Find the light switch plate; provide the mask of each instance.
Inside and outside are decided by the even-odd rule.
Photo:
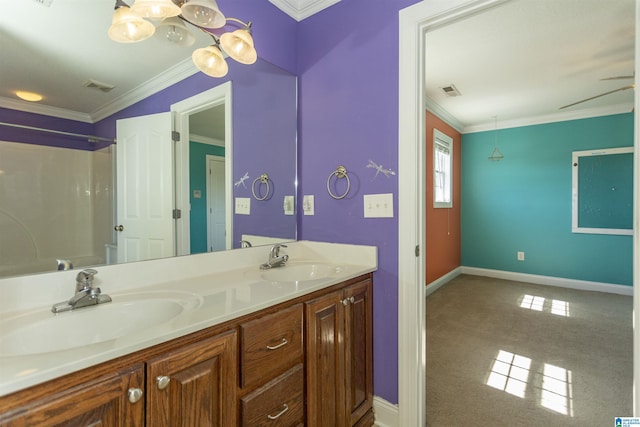
[[[376,194],[364,195],[364,218],[393,218],[393,193],[386,193],[384,194]]]
[[[290,196],[284,196],[284,201],[283,206],[285,216],[286,215],[294,215],[294,196],[288,195]]]
[[[315,214],[314,207],[314,195],[304,195],[303,198],[303,214],[306,215],[313,215]]]
[[[235,200],[235,214],[242,215],[250,215],[250,204],[251,200],[250,198],[246,198],[236,197]]]

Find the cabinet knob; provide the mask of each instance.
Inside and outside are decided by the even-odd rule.
[[[122,232],[124,230],[124,226],[122,225],[118,225],[114,227],[114,230],[117,231]]]
[[[352,296],[349,298],[349,301],[352,305],[355,301],[355,298],[356,297]]]
[[[351,303],[352,305],[355,301],[355,297],[353,296],[351,296],[351,297],[343,299],[341,302],[344,306],[346,306]]]
[[[163,390],[169,385],[170,381],[170,377],[168,376],[158,376],[156,379],[158,389]]]
[[[143,391],[139,388],[130,388],[128,391],[128,398],[131,403],[135,403],[139,401],[142,397],[143,395]]]
[[[288,411],[289,408],[287,404],[283,404],[283,408],[281,411],[274,415],[267,415],[267,416],[269,420],[273,420],[277,419],[281,416]]]

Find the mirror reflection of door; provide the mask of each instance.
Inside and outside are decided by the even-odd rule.
[[[226,250],[226,190],[227,186],[225,180],[226,176],[225,159],[226,155],[225,126],[225,107],[223,103],[196,113],[189,115],[189,177],[190,199],[190,254]]]
[[[117,133],[117,214],[116,229],[118,262],[129,262],[173,256],[175,251],[173,209],[173,148],[171,138],[171,113],[160,113],[151,115],[118,120],[116,125]]]
[[[225,163],[223,157],[207,155],[208,174],[207,185],[207,229],[208,247],[210,252],[225,250],[225,238],[226,234],[225,227]]]

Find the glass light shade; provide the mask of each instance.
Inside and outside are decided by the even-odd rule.
[[[160,20],[180,15],[181,11],[180,7],[178,6],[170,0],[136,0],[131,9],[135,13],[142,17],[154,20]]]
[[[154,25],[132,12],[129,7],[120,7],[114,11],[112,19],[112,24],[108,30],[108,34],[111,39],[117,42],[124,43],[132,43],[141,41],[150,37],[155,31]]]
[[[240,29],[229,33],[224,33],[220,38],[220,43],[223,49],[230,57],[239,62],[245,64],[252,64],[256,62],[257,58],[257,53],[255,49],[253,40],[248,30],[244,29]]]
[[[226,18],[220,10],[215,0],[189,0],[181,6],[182,16],[190,22],[198,26],[206,28],[222,28],[226,23]]]
[[[43,98],[43,96],[37,93],[26,91],[21,91],[19,90],[15,92],[16,96],[26,101],[35,102],[41,101]]]
[[[194,35],[189,30],[183,21],[177,17],[172,17],[164,20],[157,25],[155,35],[157,38],[181,47],[185,46],[189,46],[193,44],[195,40]]]
[[[224,58],[220,49],[216,46],[211,46],[200,48],[195,50],[192,55],[192,59],[197,68],[204,73],[212,77],[222,77],[226,75],[228,71],[228,66]]]

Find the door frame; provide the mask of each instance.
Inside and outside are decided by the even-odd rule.
[[[424,36],[425,32],[470,14],[477,13],[509,0],[425,0],[399,11],[399,169],[403,172],[399,174],[398,281],[398,358],[399,362],[398,383],[398,426],[426,426],[426,341],[425,226],[426,222],[424,152],[425,129],[424,116],[425,110],[424,81]],[[640,218],[637,194],[640,188],[640,115],[636,114],[634,120],[634,183],[635,187],[633,248],[635,254],[633,264],[634,313],[640,310]],[[637,332],[634,336],[634,416],[640,416],[640,339]],[[636,30],[636,40],[635,85],[640,88],[640,31]],[[640,0],[636,0],[636,21],[640,23]],[[640,330],[640,316],[636,315],[633,326],[636,332]],[[640,111],[640,96],[636,96],[634,102],[636,111]]]
[[[189,116],[207,109],[224,104],[225,120],[225,193],[226,249],[233,249],[233,168],[232,93],[232,82],[228,81],[213,88],[171,105],[174,130],[180,133],[180,138],[175,143],[175,186],[175,207],[181,211],[181,218],[177,221],[176,232],[176,255],[190,255],[190,221],[189,214],[190,210],[189,187]]]

